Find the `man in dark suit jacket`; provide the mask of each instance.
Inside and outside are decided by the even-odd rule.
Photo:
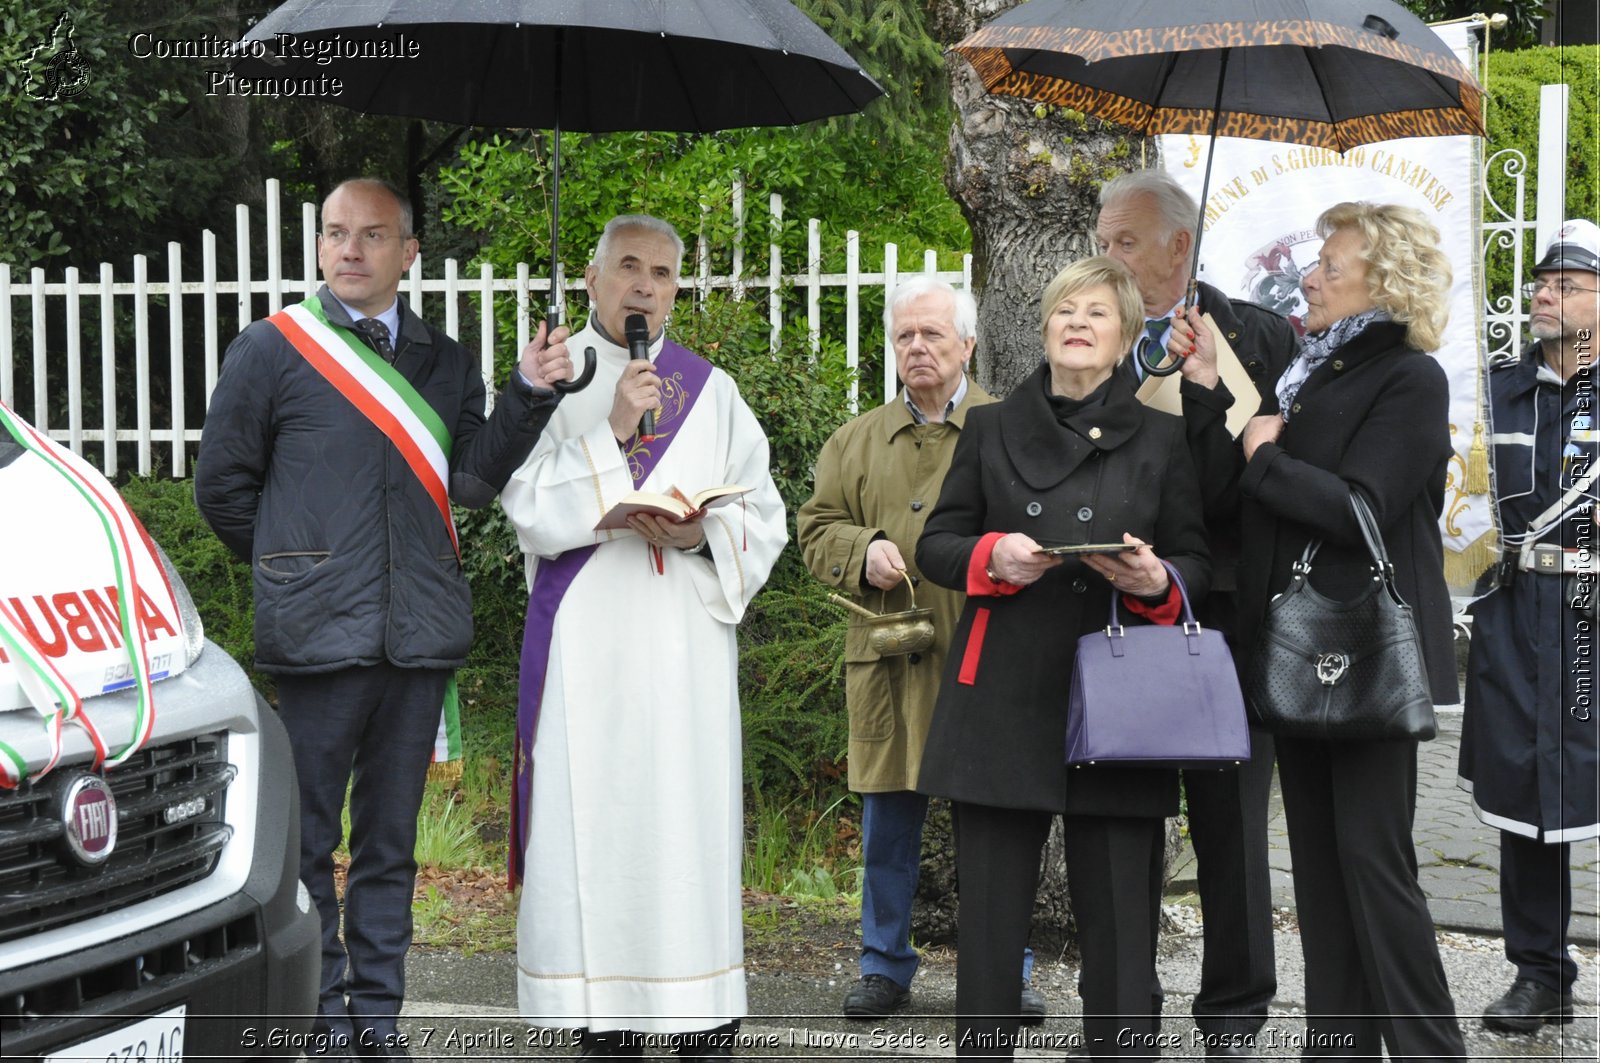
[[[323,203],[317,255],[326,283],[313,298],[249,326],[230,344],[207,417],[195,472],[196,503],[209,525],[254,570],[256,667],[277,677],[278,710],[289,734],[301,796],[301,876],[322,917],[323,963],[314,1055],[407,1056],[396,1025],[404,994],[404,961],[411,939],[417,817],[442,706],[453,670],[465,662],[472,635],[471,592],[461,568],[449,503],[475,508],[491,502],[537,441],[558,401],[552,382],[573,377],[561,327],[530,342],[487,420],[484,383],[475,358],[443,332],[426,324],[398,297],[399,281],[418,253],[410,206],[393,187],[371,179],[340,184]],[[344,894],[344,938],[332,872],[347,787],[350,791],[350,867]]]
[[[1188,324],[1176,316],[1190,280],[1198,205],[1170,175],[1160,170],[1142,170],[1113,179],[1102,187],[1096,237],[1101,252],[1127,265],[1137,278],[1145,304],[1147,334],[1155,343],[1194,353],[1180,364],[1184,428],[1200,479],[1213,563],[1212,591],[1201,612],[1201,620],[1233,638],[1239,535],[1236,447],[1224,421],[1235,399],[1220,379],[1214,358],[1195,348]],[[1236,771],[1190,771],[1183,778],[1204,923],[1204,949],[1201,987],[1192,1004],[1196,1024],[1205,1036],[1208,1056],[1253,1056],[1253,1035],[1263,1026],[1276,989],[1266,828],[1273,759],[1271,736],[1253,729],[1253,760]],[[1232,299],[1203,282],[1196,288],[1199,312],[1211,315],[1261,393],[1269,391],[1297,351],[1297,334],[1285,319],[1250,302]],[[1128,357],[1119,371],[1141,375],[1137,357]]]

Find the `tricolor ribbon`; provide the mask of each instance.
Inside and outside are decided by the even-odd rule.
[[[96,766],[117,767],[140,749],[154,731],[155,714],[146,641],[134,612],[140,591],[129,534],[130,523],[141,538],[146,538],[133,515],[125,510],[114,492],[108,497],[104,481],[76,456],[26,423],[0,401],[0,423],[17,443],[64,477],[94,512],[106,535],[118,593],[118,619],[138,698],[129,742],[109,757],[106,745],[83,709],[82,698],[45,654],[8,605],[0,600],[0,640],[17,669],[20,685],[44,720],[51,739],[51,758],[39,776],[54,767],[61,754],[61,723],[70,720],[85,729],[96,749]],[[28,776],[25,759],[12,747],[0,742],[0,787],[13,788]]]

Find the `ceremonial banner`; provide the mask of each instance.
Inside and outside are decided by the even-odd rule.
[[[1485,426],[1483,294],[1481,290],[1481,144],[1478,137],[1458,136],[1394,140],[1360,146],[1343,153],[1289,144],[1219,137],[1206,205],[1199,277],[1231,296],[1252,300],[1289,317],[1302,334],[1306,304],[1299,288],[1301,276],[1315,264],[1322,241],[1313,228],[1319,213],[1336,203],[1355,199],[1417,207],[1437,226],[1454,274],[1449,321],[1440,349],[1433,354],[1445,368],[1451,388],[1450,418],[1455,457],[1451,463],[1441,524],[1446,552],[1446,574],[1454,595],[1469,595],[1478,576],[1493,562],[1497,544],[1489,502]],[[1157,138],[1163,166],[1198,200],[1201,196],[1208,137],[1169,134]],[[1474,38],[1465,24],[1442,27],[1436,31],[1469,69],[1476,69]]]

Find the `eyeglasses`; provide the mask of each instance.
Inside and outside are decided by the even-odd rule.
[[[1599,289],[1581,287],[1568,280],[1564,279],[1558,282],[1540,281],[1525,282],[1520,288],[1525,298],[1530,300],[1543,291],[1548,289],[1553,291],[1562,298],[1568,298],[1580,292],[1596,293]]]
[[[356,234],[344,229],[336,229],[319,234],[320,238],[335,247],[344,246],[353,236],[359,238],[359,244],[364,250],[375,251],[385,245],[390,240],[395,239],[406,240],[409,236],[396,237],[381,230],[372,229]]]

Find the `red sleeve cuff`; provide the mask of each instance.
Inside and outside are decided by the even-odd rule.
[[[1169,589],[1166,599],[1157,605],[1152,605],[1132,595],[1122,594],[1122,603],[1132,612],[1143,616],[1154,624],[1171,625],[1177,622],[1182,613],[1182,597],[1175,582],[1169,582]]]
[[[966,592],[968,596],[1002,596],[1018,593],[1024,587],[999,580],[991,579],[987,573],[996,544],[1007,533],[991,532],[981,537],[969,558]]]

